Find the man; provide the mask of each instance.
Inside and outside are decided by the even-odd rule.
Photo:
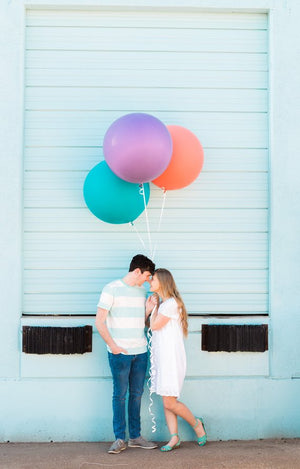
[[[125,412],[125,398],[129,387],[128,407],[129,447],[138,447],[146,449],[154,449],[157,445],[144,439],[141,435],[140,414],[141,400],[144,387],[145,376],[147,367],[147,343],[144,331],[145,323],[146,304],[146,291],[142,284],[150,279],[154,273],[155,267],[154,263],[144,255],[135,255],[130,264],[129,271],[123,279],[116,280],[108,284],[103,288],[97,308],[96,326],[101,336],[107,345],[109,362],[113,379],[113,428],[116,439],[111,446],[108,452],[114,454],[126,449],[125,438],[126,423]],[[152,308],[149,301],[146,309]]]

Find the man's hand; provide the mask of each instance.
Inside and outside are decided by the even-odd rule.
[[[109,347],[113,354],[122,354],[120,353],[128,354],[127,350],[124,349],[116,344],[110,334],[108,329],[106,325],[106,319],[109,311],[98,307],[97,311],[96,320],[96,326],[99,333]]]
[[[124,349],[115,344],[115,345],[110,347],[113,354],[115,355],[123,353],[124,354],[128,354],[127,350]]]

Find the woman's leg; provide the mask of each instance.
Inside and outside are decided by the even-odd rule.
[[[177,397],[169,396],[163,396],[163,403],[166,416],[166,411],[173,413],[175,416],[179,416],[185,420],[193,427],[197,437],[201,437],[205,435],[205,431],[204,431],[202,423],[194,417],[194,416],[184,403],[182,403],[177,400]],[[198,421],[198,426],[197,424]]]
[[[165,406],[164,405],[164,410],[166,421],[170,434],[173,435],[178,433],[178,428],[177,415],[171,411],[165,408]],[[179,436],[173,436],[166,445],[172,446],[176,445],[179,440]]]

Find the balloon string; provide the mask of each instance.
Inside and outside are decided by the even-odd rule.
[[[133,222],[129,222],[129,225],[133,228],[137,235],[145,251],[146,251],[146,247],[144,242],[142,238],[136,228]]]
[[[154,377],[156,373],[153,357],[152,340],[152,332],[150,326],[147,332],[148,342],[148,346],[150,357],[150,364],[149,377],[147,381],[147,386],[149,390],[149,397],[150,403],[148,408],[152,423],[152,433],[156,432],[156,422],[155,415],[152,411],[153,401],[152,396],[151,398],[153,392],[151,388],[152,377]],[[155,311],[156,307],[156,304],[153,309],[151,314]]]
[[[144,186],[144,184],[141,184],[140,187],[140,194],[144,196],[143,197],[145,212],[146,222],[148,238],[149,246],[150,259],[151,258],[152,252],[152,243],[150,230],[148,213],[146,201]]]
[[[166,200],[166,191],[167,190],[163,189],[163,196],[161,209],[159,221],[156,233],[159,234],[161,226],[162,219],[165,206]],[[158,242],[158,238],[156,238],[156,242],[152,253],[152,260],[154,260],[156,252]]]

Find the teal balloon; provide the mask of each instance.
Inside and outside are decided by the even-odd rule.
[[[92,168],[85,179],[83,191],[85,201],[88,208],[96,217],[105,222],[113,224],[121,224],[134,221],[145,209],[144,197],[141,192],[141,188],[138,184],[126,182],[115,175],[104,160]],[[147,205],[150,195],[150,188],[148,183],[143,185],[145,193],[145,200]]]

